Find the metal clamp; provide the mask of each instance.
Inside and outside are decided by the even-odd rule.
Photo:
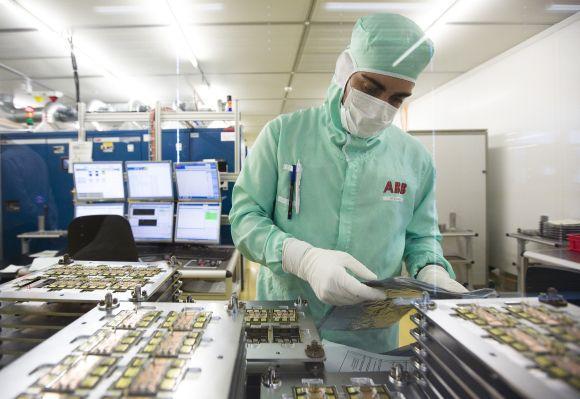
[[[320,344],[318,341],[314,340],[306,347],[305,352],[306,356],[310,358],[316,359],[323,358],[325,357],[325,353],[324,348]]]
[[[262,374],[261,379],[261,383],[266,387],[272,389],[276,389],[280,387],[281,385],[281,381],[278,374],[277,369],[273,367],[268,367],[268,369]]]
[[[237,293],[233,292],[229,300],[227,305],[227,309],[228,313],[233,314],[237,314],[240,308],[244,308],[245,304],[238,299]]]
[[[120,306],[118,299],[113,297],[112,293],[108,292],[105,295],[105,296],[104,300],[99,301],[98,308],[103,311],[107,310],[111,310]]]
[[[59,258],[58,264],[61,265],[68,265],[74,263],[74,261],[70,256],[69,254],[64,254],[60,260]]]
[[[301,308],[308,306],[308,300],[304,299],[300,296],[298,296],[294,303],[295,307],[300,309]]]
[[[390,370],[388,374],[388,379],[391,383],[397,387],[402,387],[408,383],[408,374],[403,368],[401,364],[395,364]]]
[[[436,306],[435,302],[431,300],[429,293],[425,291],[423,291],[420,299],[415,300],[415,305],[420,311],[432,310],[436,308]]]
[[[140,284],[136,285],[132,293],[132,301],[135,302],[141,302],[147,299],[147,294],[146,290],[142,290],[142,288]]]

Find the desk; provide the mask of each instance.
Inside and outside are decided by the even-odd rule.
[[[25,232],[16,236],[21,240],[21,254],[24,255],[28,254],[30,251],[30,239],[56,239],[66,237],[68,233],[66,230],[45,230],[41,231]]]
[[[524,234],[519,231],[515,233],[507,233],[506,236],[517,240],[517,251],[516,266],[518,273],[517,285],[519,294],[523,295],[525,291],[525,274],[527,271],[527,265],[525,265],[525,261],[524,254],[526,251],[527,242],[531,242],[547,246],[553,248],[559,248],[566,247],[567,242],[564,242],[550,239],[535,235]],[[535,253],[542,252],[540,251],[532,251]]]
[[[444,256],[452,264],[465,265],[466,269],[466,276],[468,288],[473,290],[472,267],[475,262],[473,259],[473,238],[478,237],[478,233],[471,230],[449,230],[441,233],[443,238],[463,238],[465,241],[465,252],[464,256],[456,255]]]

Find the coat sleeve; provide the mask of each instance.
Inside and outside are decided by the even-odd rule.
[[[280,134],[281,124],[279,117],[267,124],[258,137],[250,154],[245,161],[241,172],[233,189],[232,202],[232,208],[229,215],[233,240],[236,246],[245,257],[268,267],[275,273],[279,274],[284,273],[282,269],[282,246],[284,239],[292,237],[274,224],[273,215],[277,192],[278,168],[278,142]]]
[[[417,201],[411,221],[407,227],[404,256],[405,262],[410,276],[415,277],[421,268],[429,264],[437,264],[445,268],[448,272],[451,278],[455,278],[455,274],[449,262],[443,257],[442,248],[440,244],[441,236],[438,225],[438,220],[435,199],[435,170],[431,159],[429,159],[429,164],[427,169],[420,184],[420,188],[417,192]]]

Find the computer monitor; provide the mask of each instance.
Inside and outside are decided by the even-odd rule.
[[[175,169],[178,198],[180,201],[195,200],[214,200],[219,201],[221,197],[217,162],[204,162],[175,163]]]
[[[220,238],[220,229],[221,203],[199,202],[183,202],[177,204],[175,236],[175,242],[184,243],[215,244],[219,244]]]
[[[122,162],[93,162],[89,163],[73,163],[73,174],[76,196],[77,200],[125,200],[125,195]]]
[[[129,203],[128,208],[128,219],[131,226],[134,238],[136,242],[171,242],[173,237],[173,231],[174,217],[173,212],[174,208],[173,203],[149,202],[142,202],[140,203]]]
[[[169,199],[173,200],[173,186],[171,165],[171,161],[162,161],[158,162],[148,161],[128,161],[126,163],[128,186],[128,199],[166,200]]]
[[[115,215],[124,216],[124,203],[94,203],[90,204],[76,204],[74,210],[75,214],[75,218],[84,216],[99,215]]]

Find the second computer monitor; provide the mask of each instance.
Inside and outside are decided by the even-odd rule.
[[[175,169],[178,197],[179,201],[198,200],[220,200],[221,197],[217,164],[216,162],[189,162],[185,163],[175,163]]]
[[[115,215],[124,216],[124,211],[125,203],[93,203],[91,204],[76,204],[74,212],[75,212],[75,218],[77,217],[97,215]]]
[[[220,227],[221,203],[196,202],[184,203],[177,203],[175,235],[175,242],[182,243],[215,244],[219,244],[220,240]]]
[[[173,211],[174,207],[173,203],[149,202],[142,202],[140,203],[129,203],[128,210],[128,219],[131,226],[134,238],[136,242],[171,242],[173,237],[173,228],[174,220]]]
[[[126,163],[128,186],[128,198],[140,200],[173,200],[173,187],[171,165],[171,161],[162,161],[158,162],[146,161],[127,161]]]

